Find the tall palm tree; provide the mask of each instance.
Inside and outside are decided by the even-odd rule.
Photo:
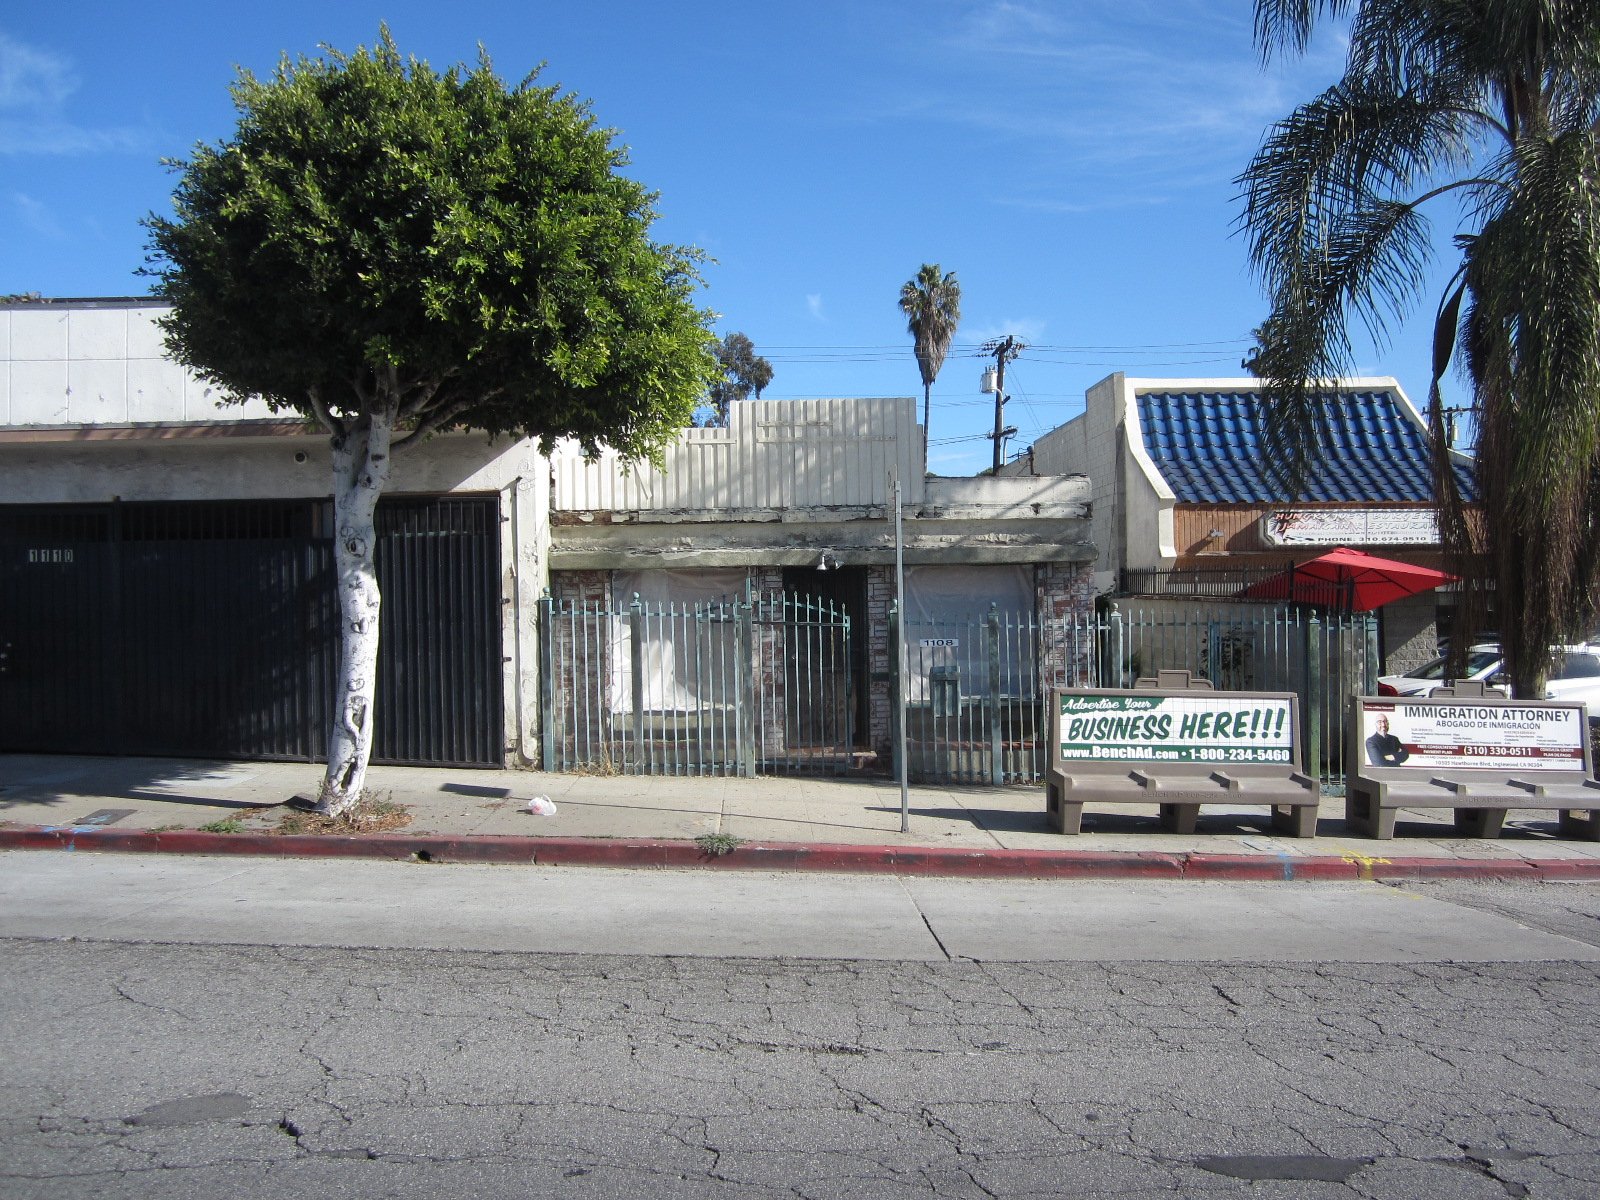
[[[1600,5],[1593,0],[1255,0],[1256,39],[1263,53],[1303,52],[1319,18],[1350,16],[1347,68],[1341,80],[1272,128],[1240,180],[1251,258],[1273,303],[1254,363],[1267,382],[1269,445],[1293,482],[1301,479],[1326,426],[1315,383],[1352,369],[1351,320],[1360,321],[1377,339],[1420,298],[1433,240],[1423,209],[1452,195],[1459,197],[1458,270],[1439,302],[1430,401],[1436,489],[1445,546],[1465,585],[1458,619],[1471,634],[1495,601],[1515,693],[1542,694],[1549,646],[1593,627],[1600,574],[1600,134]],[[1438,382],[1458,346],[1470,386],[1481,518],[1469,510],[1452,473]]]
[[[914,340],[914,350],[924,387],[923,446],[926,465],[931,401],[931,388],[942,366],[960,319],[960,288],[954,272],[942,274],[938,264],[923,264],[914,278],[904,284],[900,290],[899,307],[906,316],[908,329]]]

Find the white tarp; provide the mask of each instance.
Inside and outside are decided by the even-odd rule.
[[[1001,692],[1012,696],[1032,693],[1033,637],[1031,630],[1036,601],[1031,567],[1023,565],[921,565],[906,568],[906,635],[908,655],[908,703],[929,703],[937,687],[954,688],[961,695],[987,694],[990,686],[990,654],[987,622],[992,606],[1000,616],[1001,664]]]
[[[618,571],[613,578],[612,662],[609,699],[612,712],[633,712],[633,631],[630,607],[637,595],[645,615],[640,654],[644,710],[658,712],[698,711],[703,705],[731,703],[735,664],[735,635],[730,605],[745,598],[746,576],[744,569]]]

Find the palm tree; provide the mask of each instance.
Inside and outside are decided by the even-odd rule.
[[[924,388],[924,461],[926,465],[931,401],[931,388],[942,366],[960,319],[960,287],[953,272],[942,274],[938,264],[923,264],[915,277],[902,286],[898,306],[906,316],[908,330],[914,338],[914,349]]]
[[[1264,55],[1304,51],[1319,18],[1351,16],[1347,69],[1340,81],[1273,127],[1240,179],[1251,259],[1272,301],[1253,362],[1267,382],[1269,449],[1297,485],[1323,434],[1316,384],[1353,368],[1350,321],[1361,322],[1376,340],[1420,298],[1434,240],[1422,209],[1443,198],[1460,197],[1459,267],[1438,305],[1430,404],[1437,498],[1445,547],[1465,585],[1458,619],[1469,633],[1481,627],[1493,597],[1516,695],[1542,695],[1549,646],[1591,630],[1600,568],[1600,64],[1600,5],[1592,0],[1255,0],[1256,39]],[[1458,346],[1470,387],[1481,517],[1468,509],[1451,467],[1439,382]]]

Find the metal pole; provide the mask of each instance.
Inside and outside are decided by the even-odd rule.
[[[895,594],[899,617],[895,625],[897,667],[896,678],[897,735],[898,739],[899,781],[901,797],[901,833],[909,833],[909,799],[906,713],[905,696],[908,668],[905,629],[906,610],[904,596],[904,548],[901,487],[897,469],[891,474],[891,489],[895,523]]]
[[[540,768],[547,772],[555,771],[555,686],[554,675],[556,635],[554,613],[554,601],[549,588],[545,588],[540,601],[540,627],[539,646],[540,666],[539,695],[541,742]]]
[[[994,786],[1003,786],[1005,779],[1001,660],[999,631],[1000,624],[997,603],[992,601],[986,624],[986,640],[988,653],[989,681],[990,751],[990,783]]]
[[[645,718],[644,713],[645,685],[643,663],[643,651],[645,636],[643,604],[639,593],[635,592],[630,607],[630,651],[632,719],[633,738],[632,769],[634,773],[646,774],[644,751],[645,739]]]

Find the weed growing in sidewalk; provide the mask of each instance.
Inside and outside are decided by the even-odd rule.
[[[215,820],[199,826],[197,831],[212,833],[230,834],[242,832],[243,826],[242,821],[234,816]]]
[[[407,806],[393,802],[391,794],[380,794],[367,788],[353,806],[337,816],[328,816],[312,812],[290,811],[282,815],[276,828],[270,831],[277,834],[350,834],[388,832],[407,827],[413,819]]]
[[[731,853],[744,844],[745,839],[725,833],[709,833],[698,836],[695,840],[697,846],[709,857],[720,857]]]

